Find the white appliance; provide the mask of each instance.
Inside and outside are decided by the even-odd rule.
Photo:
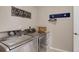
[[[74,42],[73,47],[74,45],[73,51],[78,52],[79,52],[79,7],[77,6],[75,6],[73,11],[74,11],[73,15],[74,13],[73,17],[74,15],[74,29],[73,42]]]
[[[40,33],[34,32],[36,33],[28,34],[29,35],[36,38],[37,44],[36,42],[37,46],[36,44],[38,52],[46,52],[47,50],[47,33]]]
[[[34,38],[31,36],[25,35],[21,35],[23,36],[17,36],[6,38],[8,39],[0,42],[1,49],[2,47],[5,51],[14,52],[34,52],[38,51],[37,47],[38,49],[37,44],[37,38],[34,37]],[[3,49],[2,51],[4,52]]]
[[[47,50],[47,37],[45,36],[47,36],[45,32],[44,34],[40,35],[39,34],[38,43],[38,52],[46,52]]]

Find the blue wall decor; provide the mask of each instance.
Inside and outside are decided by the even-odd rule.
[[[49,18],[53,18],[51,19],[58,18],[63,18],[70,17],[70,13],[62,13],[58,14],[53,14],[49,15]]]
[[[49,20],[47,21],[57,21],[57,18],[65,18],[70,17],[70,13],[62,13],[58,14],[53,14],[49,15]]]

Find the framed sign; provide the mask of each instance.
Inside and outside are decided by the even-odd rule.
[[[27,11],[22,10],[13,6],[11,8],[11,14],[12,16],[16,16],[26,18],[31,18],[31,13]]]

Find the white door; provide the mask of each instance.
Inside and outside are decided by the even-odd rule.
[[[77,6],[75,6],[74,9],[74,14],[73,12],[74,16],[74,35],[73,33],[74,41],[73,39],[74,43],[74,51],[75,51],[79,52],[79,7]]]
[[[74,50],[75,52],[79,52],[79,36],[74,36]]]

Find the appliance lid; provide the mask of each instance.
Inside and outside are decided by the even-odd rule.
[[[0,41],[9,47],[11,49],[19,45],[23,42],[30,40],[32,37],[33,36],[23,35],[21,36],[17,36],[6,38],[8,40],[2,41]]]

